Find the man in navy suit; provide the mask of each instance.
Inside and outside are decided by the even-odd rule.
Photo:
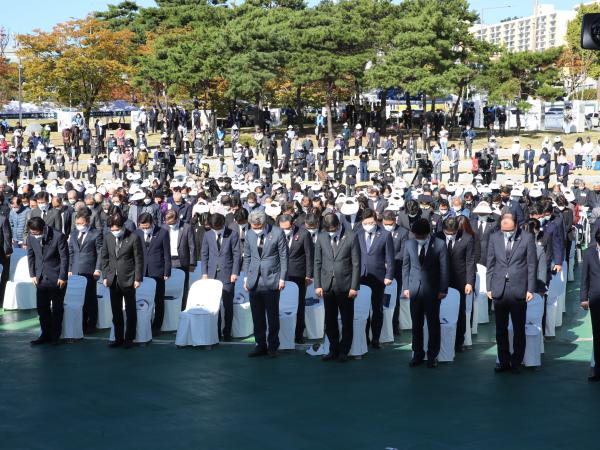
[[[287,274],[287,266],[288,250],[285,237],[281,229],[266,224],[267,217],[264,211],[252,211],[248,219],[251,229],[246,235],[243,260],[244,284],[244,289],[249,292],[254,328],[256,347],[248,356],[253,357],[268,355],[276,358],[279,345],[279,302],[280,292],[285,286],[285,281]],[[265,317],[267,316],[269,332],[267,341]]]
[[[496,321],[496,336],[499,364],[495,367],[496,372],[504,372],[510,370],[516,373],[520,371],[525,349],[525,338],[526,302],[532,300],[536,288],[537,272],[537,255],[535,241],[533,235],[517,227],[517,220],[514,214],[510,212],[506,212],[501,215],[500,230],[491,236],[488,244],[487,273],[486,285],[488,290],[488,297],[494,301]],[[509,350],[508,331],[509,315],[512,321],[514,334],[512,355]]]
[[[182,301],[182,312],[186,307],[189,288],[189,274],[195,270],[196,264],[196,252],[194,235],[190,224],[181,221],[176,211],[172,209],[165,214],[165,224],[163,227],[169,234],[169,238],[171,254],[171,266],[183,271],[185,275],[184,282],[184,291]]]
[[[36,289],[36,299],[41,331],[40,338],[31,341],[31,345],[40,345],[46,343],[58,344],[62,330],[63,304],[67,281],[69,257],[65,236],[57,230],[47,226],[41,217],[33,217],[26,223],[29,230],[27,241],[27,253],[30,277]]]
[[[223,341],[231,342],[231,332],[233,317],[233,304],[235,284],[239,276],[241,252],[238,233],[225,225],[225,216],[217,213],[210,216],[209,222],[211,229],[204,234],[201,250],[201,266],[204,279],[216,279],[223,283],[222,297],[224,313]],[[219,316],[219,335],[221,335],[220,314]]]
[[[153,223],[153,216],[149,213],[142,213],[139,218],[139,228],[136,232],[141,239],[144,258],[144,276],[153,278],[156,283],[155,300],[155,312],[152,327],[153,336],[159,335],[164,317],[164,307],[165,285],[166,280],[171,276],[171,258],[169,234],[166,230]]]
[[[529,179],[529,182],[533,183],[533,172],[535,157],[535,150],[532,149],[530,144],[527,144],[524,154],[525,177],[524,182],[527,183]],[[529,178],[528,177],[529,174]]]
[[[590,245],[584,254],[580,285],[580,297],[581,307],[585,310],[589,310],[592,323],[594,363],[593,373],[587,378],[591,382],[596,382],[600,381],[600,229],[593,235],[597,245]]]
[[[101,230],[90,229],[90,215],[86,208],[77,212],[75,220],[76,226],[76,232],[71,233],[68,243],[69,251],[69,276],[74,274],[83,276],[87,280],[83,310],[83,327],[84,333],[90,333],[95,331],[98,317],[98,307],[96,283],[100,276],[101,272],[101,253],[103,240]]]
[[[385,230],[389,232],[392,236],[394,247],[394,278],[397,282],[397,292],[395,309],[394,309],[392,321],[394,335],[400,335],[399,320],[399,316],[402,281],[402,264],[405,244],[409,237],[409,231],[396,223],[396,215],[394,211],[386,210],[383,214],[383,226]]]
[[[410,239],[406,242],[403,260],[403,272],[402,277],[404,297],[409,298],[413,332],[412,343],[413,357],[409,365],[415,367],[423,363],[425,355],[423,347],[423,329],[425,316],[427,319],[428,333],[429,337],[427,355],[427,366],[434,369],[437,365],[437,357],[439,352],[441,336],[439,314],[441,301],[446,297],[449,283],[449,272],[447,250],[445,242],[431,235],[431,227],[427,219],[420,219],[413,224],[412,232],[416,239]]]
[[[385,287],[392,284],[395,272],[394,259],[395,252],[393,240],[390,233],[377,224],[375,211],[368,208],[363,211],[361,226],[356,234],[361,250],[361,283],[371,288],[372,324],[368,319],[366,331],[368,340],[370,327],[372,332],[372,348],[380,349],[379,339],[383,322],[383,299]]]
[[[314,245],[309,232],[305,229],[301,229],[295,224],[292,216],[287,214],[282,214],[278,219],[278,225],[284,233],[288,249],[288,265],[287,280],[296,283],[299,289],[298,294],[298,305],[295,336],[295,342],[299,344],[303,344],[303,337],[305,325],[304,317],[305,315],[305,305],[306,289],[312,282],[313,277]]]

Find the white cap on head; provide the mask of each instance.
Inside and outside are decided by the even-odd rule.
[[[484,201],[480,201],[477,205],[473,210],[474,215],[475,214],[492,214],[492,210],[488,202]]]

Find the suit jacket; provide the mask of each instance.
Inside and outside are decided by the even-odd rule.
[[[109,232],[104,236],[102,251],[102,267],[103,277],[108,280],[109,286],[112,285],[115,276],[120,287],[132,287],[135,281],[142,283],[144,275],[144,253],[142,247],[142,241],[138,234],[125,229],[118,254],[116,252],[116,239],[113,234]]]
[[[64,235],[51,227],[44,226],[43,237],[39,240],[30,235],[28,236],[27,245],[27,253],[30,277],[38,277],[38,286],[45,287],[57,287],[58,280],[67,281],[69,258],[67,243]]]
[[[392,237],[394,246],[395,272],[395,278],[399,281],[399,285],[401,284],[402,274],[402,264],[405,246],[406,242],[409,238],[409,231],[405,228],[397,224],[394,229],[390,233]]]
[[[76,274],[92,274],[96,271],[101,271],[102,267],[101,260],[103,237],[101,230],[89,229],[80,248],[78,240],[80,235],[79,230],[72,233],[68,241],[69,255],[69,272]]]
[[[600,262],[597,245],[592,245],[584,253],[580,284],[580,302],[586,301],[597,302],[600,298]]]
[[[392,235],[378,224],[373,231],[373,238],[371,246],[367,252],[366,241],[367,235],[366,231],[361,227],[356,234],[361,250],[361,276],[374,275],[378,280],[382,282],[386,279],[393,280],[395,271],[395,263],[394,259],[395,253]]]
[[[349,229],[342,227],[338,243],[338,247],[334,255],[329,234],[325,232],[319,234],[315,246],[314,275],[314,283],[315,289],[321,288],[325,291],[333,291],[339,293],[347,293],[350,289],[359,290],[360,284],[361,255],[360,246],[354,232]]]
[[[288,248],[288,268],[287,277],[292,277],[305,278],[303,277],[313,278],[314,250],[314,245],[309,232],[294,225],[291,237],[291,244]]]
[[[404,255],[403,257],[402,290],[409,290],[410,298],[434,299],[440,293],[447,293],[449,282],[449,273],[447,249],[444,241],[432,236],[429,240],[422,267],[419,261],[419,255],[418,242],[414,239],[410,239],[406,242]]]
[[[226,284],[231,283],[231,275],[239,275],[240,271],[241,253],[238,233],[225,226],[222,231],[222,236],[221,249],[219,250],[217,244],[217,240],[215,232],[211,230],[204,233],[201,254],[201,266],[203,275],[208,275],[209,278],[219,280]]]
[[[70,233],[71,229],[71,221],[72,213],[66,208],[62,206],[58,208],[51,208],[47,213],[45,220],[46,225],[50,226],[54,228],[67,236],[67,238]]]
[[[277,290],[279,285],[279,280],[285,280],[287,275],[287,268],[288,250],[285,238],[281,229],[270,225],[266,225],[263,232],[264,236],[264,240],[262,254],[258,253],[258,243],[260,238],[254,231],[249,231],[246,236],[244,251],[243,270],[245,274],[247,286],[249,290]]]
[[[178,214],[179,220],[189,224],[192,218],[192,210],[193,206],[185,201],[178,205],[171,199],[168,200],[169,208],[175,210]]]
[[[377,202],[377,206],[370,198],[368,201],[369,208],[375,211],[376,212],[378,217],[381,217],[384,211],[387,206],[388,202],[387,200],[381,197],[378,197]]]
[[[0,245],[0,258],[3,259],[12,254],[13,250],[12,243],[12,232],[10,224],[7,216],[0,214],[0,241],[2,245]]]
[[[510,298],[525,299],[527,292],[535,292],[537,273],[537,253],[533,235],[518,228],[513,237],[514,241],[508,259],[506,254],[504,234],[500,231],[493,233],[489,240],[487,262],[487,290],[492,292],[493,299],[500,299],[506,296]]]
[[[362,227],[361,220],[361,215],[362,217],[361,211],[357,211],[359,212],[356,214],[353,223],[351,216],[347,216],[340,213],[339,217],[342,227],[346,229],[355,233],[359,230],[358,229]],[[354,226],[351,225],[354,224]]]
[[[547,267],[549,268],[553,265],[561,265],[563,261],[565,254],[564,244],[565,238],[563,231],[563,226],[562,217],[559,217],[546,223],[543,228],[543,235],[541,240],[546,254],[546,259]]]
[[[485,229],[480,232],[479,229],[479,220],[476,218],[470,220],[471,226],[476,235],[475,245],[476,263],[487,267],[487,253],[489,238],[498,229],[498,225],[496,221],[490,217],[489,217],[485,223]],[[480,249],[476,249],[478,245]]]
[[[171,258],[169,233],[164,229],[158,226],[154,226],[152,230],[150,244],[145,243],[144,233],[141,229],[135,230],[142,243],[142,248],[144,256],[144,276],[153,277],[171,277]]]
[[[476,268],[475,253],[475,238],[467,233],[458,232],[453,245],[452,252],[448,251],[449,271],[449,286],[456,289],[463,294],[465,285],[470,284],[474,289],[475,285]],[[439,239],[444,240],[446,239],[443,232],[436,235]]]
[[[191,266],[196,266],[196,251],[194,234],[191,225],[182,222],[180,223],[177,247],[177,255],[171,254],[171,257],[177,256],[180,259],[172,261],[172,267],[188,269]],[[168,234],[170,230],[168,225],[163,225],[163,227]]]

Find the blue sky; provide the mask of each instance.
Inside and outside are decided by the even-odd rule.
[[[15,33],[27,33],[36,28],[44,30],[50,30],[54,24],[67,20],[72,17],[81,18],[91,11],[104,10],[109,3],[116,4],[121,0],[57,0],[53,1],[45,0],[18,0],[10,2],[10,6],[3,8],[0,18],[0,24]],[[472,8],[480,12],[482,8],[487,8],[506,5],[511,5],[512,8],[484,10],[484,23],[492,23],[507,17],[531,15],[534,1],[512,0],[471,0]],[[580,2],[573,0],[563,0],[545,1],[541,0],[540,3],[553,3],[557,9],[571,9]],[[140,6],[155,6],[154,0],[136,0]],[[314,4],[317,0],[312,0],[308,2]]]

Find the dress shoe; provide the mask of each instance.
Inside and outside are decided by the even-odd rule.
[[[157,337],[161,335],[161,331],[160,328],[152,328],[152,335],[153,337]]]
[[[379,341],[372,341],[371,347],[374,349],[381,349],[381,343],[380,345]]]
[[[122,341],[114,341],[109,344],[109,348],[118,348],[124,345]]]
[[[295,338],[295,343],[301,345],[305,343],[304,339],[302,338],[297,338],[296,340]]]
[[[224,336],[222,340],[224,342],[232,342],[233,340],[234,339],[230,336]]]
[[[338,362],[347,362],[349,359],[348,355],[346,354],[340,354],[337,359]]]
[[[248,354],[248,357],[258,357],[267,355],[267,350],[265,349],[261,349],[257,347],[257,348]]]
[[[419,359],[413,358],[409,363],[409,367],[416,367],[423,364],[424,362],[424,360],[423,359]]]
[[[278,354],[277,350],[268,350],[268,356],[271,358],[275,358],[279,355]]]
[[[496,367],[494,369],[495,372],[498,373],[506,372],[510,370],[510,366],[508,366],[496,365]]]
[[[436,368],[438,365],[437,359],[432,359],[427,361],[427,368]]]
[[[600,380],[600,375],[590,375],[588,378],[588,382],[599,382]]]
[[[40,338],[30,341],[30,345],[32,346],[36,346],[45,344],[49,342],[47,339],[41,338]]]
[[[327,355],[322,356],[321,360],[326,362],[327,361],[331,361],[336,359],[337,357],[338,356],[332,353],[325,354]]]
[[[125,341],[123,345],[123,348],[126,349],[130,349],[134,347],[134,345],[133,341]]]

